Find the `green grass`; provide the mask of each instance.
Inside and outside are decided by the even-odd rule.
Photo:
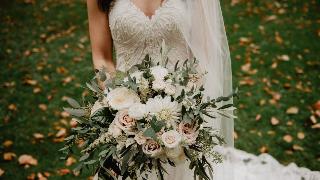
[[[312,129],[310,118],[312,114],[310,108],[320,97],[320,77],[319,73],[320,65],[319,49],[320,11],[320,2],[314,0],[303,2],[297,0],[287,1],[271,1],[246,0],[232,7],[229,1],[224,1],[222,5],[228,34],[233,62],[234,82],[235,86],[239,86],[241,99],[236,100],[239,118],[235,120],[235,130],[237,134],[236,147],[259,155],[259,149],[264,146],[268,148],[268,152],[285,164],[295,162],[300,166],[304,166],[316,170],[320,170],[320,136],[319,129]],[[69,122],[71,118],[66,118],[61,115],[62,107],[67,105],[62,96],[69,96],[80,99],[84,90],[81,86],[93,76],[89,43],[87,30],[86,7],[83,1],[69,0],[55,0],[37,1],[33,4],[29,4],[22,0],[5,0],[1,3],[0,56],[0,78],[1,92],[0,102],[1,106],[0,113],[1,120],[0,129],[0,154],[13,151],[18,157],[22,154],[30,154],[38,160],[38,165],[28,168],[20,167],[16,158],[11,161],[5,161],[0,157],[0,166],[5,172],[1,179],[26,179],[31,173],[50,172],[50,179],[85,179],[91,173],[87,170],[82,176],[78,177],[71,175],[60,176],[56,170],[72,167],[66,167],[64,162],[58,159],[60,155],[57,150],[62,147],[62,143],[53,142],[58,129],[62,127],[69,128],[64,122]],[[281,98],[274,104],[268,103],[273,97],[265,90],[266,86],[272,92],[281,94]],[[251,69],[257,69],[256,74],[250,75],[240,69],[246,63],[251,63]],[[294,115],[286,115],[286,110],[293,105],[299,107],[299,113]],[[238,85],[247,77],[252,78],[253,85]],[[33,133],[42,133],[45,137],[42,141],[35,141]],[[277,31],[283,39],[282,45],[276,42],[274,36]],[[281,122],[274,127],[270,122],[271,117],[276,117]],[[294,138],[290,144],[283,140],[283,135],[290,135]],[[14,141],[12,147],[5,147],[2,143],[6,140]],[[280,55],[288,55],[291,59],[287,61],[278,60]],[[249,42],[241,46],[239,38],[249,38]],[[302,132],[306,135],[304,139],[297,139],[297,132]],[[300,145],[304,151],[293,150],[293,145]],[[47,110],[43,111],[39,108],[39,104],[47,104]],[[278,17],[270,22],[265,20],[273,14]],[[29,85],[26,80],[36,80],[35,85]],[[254,120],[257,114],[262,114],[259,121]],[[10,110],[9,105],[16,106],[17,110]],[[270,68],[273,63],[277,63],[277,68]],[[40,88],[40,92],[34,94],[34,91]],[[292,122],[291,126],[286,125],[288,121]],[[265,105],[260,104],[264,99]],[[284,10],[284,15],[279,13]],[[68,82],[71,77],[72,81]]]

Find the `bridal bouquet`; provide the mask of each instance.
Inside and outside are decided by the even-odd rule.
[[[203,75],[197,71],[198,64],[196,60],[187,60],[179,66],[178,62],[172,69],[166,67],[167,62],[165,45],[163,46],[160,60],[156,61],[146,56],[142,63],[134,66],[127,72],[117,72],[112,76],[102,70],[96,73],[95,78],[86,86],[93,92],[92,101],[88,101],[86,106],[82,107],[73,99],[67,100],[72,107],[64,109],[77,118],[78,123],[77,127],[73,128],[70,136],[65,139],[66,145],[60,150],[68,154],[72,151],[72,147],[76,145],[81,146],[83,155],[79,160],[79,165],[75,171],[79,171],[83,166],[95,167],[95,178],[109,179],[111,178],[148,179],[150,173],[156,173],[159,179],[163,179],[166,172],[166,167],[175,166],[186,161],[190,164],[189,168],[193,170],[195,175],[201,179],[209,179],[212,174],[212,164],[222,162],[221,155],[214,151],[214,146],[223,144],[223,138],[219,136],[218,132],[205,125],[218,116],[232,116],[226,112],[233,109],[233,105],[224,103],[224,105],[218,106],[222,102],[227,102],[233,95],[211,99],[204,96]],[[104,82],[105,90],[101,90],[94,79]]]

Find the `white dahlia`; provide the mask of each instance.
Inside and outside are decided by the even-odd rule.
[[[129,108],[131,106],[136,103],[140,102],[140,98],[139,97],[134,91],[129,89],[125,87],[119,87],[121,88],[116,88],[110,91],[107,96],[107,100],[109,104],[111,107],[112,108],[116,110],[121,110]]]
[[[146,105],[148,109],[148,111],[151,115],[155,115],[159,120],[167,121],[167,125],[170,126],[178,119],[180,114],[180,110],[178,102],[174,101],[172,103],[170,95],[163,98],[160,96],[156,96],[155,98],[151,98],[147,101]]]

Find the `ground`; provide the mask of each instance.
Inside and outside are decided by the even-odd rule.
[[[75,165],[76,156],[67,162],[60,160],[58,151],[63,145],[62,141],[70,126],[70,118],[61,108],[67,105],[64,97],[68,96],[80,100],[87,93],[83,86],[93,75],[87,27],[88,26],[85,1],[73,0],[3,0],[1,4],[0,55],[0,82],[1,88],[0,107],[0,179],[21,179],[50,176],[50,179],[84,179],[93,174],[88,169],[81,176],[75,176],[70,171]],[[240,89],[240,99],[235,99],[238,117],[235,121],[235,147],[256,154],[268,152],[284,164],[293,162],[313,170],[320,170],[320,106],[320,59],[319,55],[320,43],[320,2],[315,0],[305,1],[292,0],[290,1],[252,0],[221,1],[229,41],[233,65],[233,77],[234,86]],[[28,167],[18,164],[26,154],[33,157],[26,157],[28,163],[35,164]]]

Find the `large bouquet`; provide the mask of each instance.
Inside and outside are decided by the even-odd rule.
[[[94,79],[86,87],[92,91],[95,102],[82,107],[74,99],[69,99],[69,103],[73,108],[65,108],[69,113],[77,117],[78,126],[72,129],[71,136],[65,139],[66,143],[62,150],[68,155],[71,151],[73,146],[81,144],[83,156],[79,160],[79,166],[75,170],[79,170],[84,166],[92,166],[96,168],[95,178],[111,179],[109,177],[126,179],[128,177],[132,179],[148,179],[150,172],[156,173],[159,179],[164,179],[165,167],[172,166],[189,161],[189,168],[194,170],[194,174],[201,179],[209,179],[212,174],[212,164],[222,162],[221,155],[214,150],[214,146],[223,144],[223,138],[219,136],[217,131],[205,125],[218,116],[232,116],[226,112],[233,110],[233,105],[226,103],[233,95],[212,99],[204,96],[203,75],[197,71],[198,64],[196,60],[188,60],[171,68],[165,67],[168,61],[166,57],[167,49],[163,45],[159,60],[150,59],[147,55],[142,63],[133,67],[127,72],[116,72],[113,76],[109,75],[102,70],[98,72],[94,78],[105,84],[105,90],[101,90]]]

